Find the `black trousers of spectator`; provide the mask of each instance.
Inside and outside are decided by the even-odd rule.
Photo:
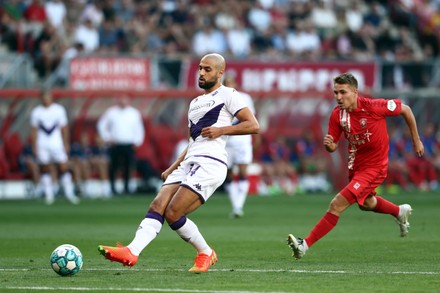
[[[132,144],[115,144],[110,147],[110,161],[109,176],[111,188],[113,194],[118,194],[115,188],[115,184],[117,173],[121,168],[123,173],[124,191],[126,193],[130,193],[129,186],[129,182],[134,164],[135,160],[134,145]]]

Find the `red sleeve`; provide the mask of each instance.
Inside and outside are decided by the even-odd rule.
[[[338,142],[342,133],[342,130],[340,126],[339,119],[339,108],[335,108],[332,113],[329,120],[328,130],[328,134],[330,134],[333,138],[335,143]]]
[[[372,109],[371,113],[372,112],[380,116],[397,116],[401,114],[402,107],[402,103],[400,99],[372,99],[374,100],[370,100],[370,106]]]

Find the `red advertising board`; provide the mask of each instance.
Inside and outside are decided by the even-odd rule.
[[[353,74],[358,80],[360,90],[375,88],[377,75],[376,70],[376,64],[373,62],[366,63],[346,62],[295,62],[273,63],[249,61],[233,61],[227,63],[226,72],[235,74],[240,89],[244,91],[283,91],[288,92],[327,91],[332,88],[333,78],[340,73],[349,72]],[[198,71],[199,61],[192,61],[187,68],[185,85],[189,87],[197,87]]]
[[[87,57],[83,58],[76,58],[71,61],[70,66],[70,86],[75,89],[86,90],[144,90],[150,87],[150,65],[147,59],[123,57]]]

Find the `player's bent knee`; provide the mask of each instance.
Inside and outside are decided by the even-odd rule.
[[[165,212],[164,216],[167,222],[167,223],[171,224],[175,222],[180,219],[183,215],[182,213],[178,211],[171,208],[167,207],[165,211]]]

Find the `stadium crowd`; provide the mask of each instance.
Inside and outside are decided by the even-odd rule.
[[[439,0],[381,1],[359,0],[316,0],[312,1],[296,0],[245,0],[239,1],[173,0],[11,0],[0,2],[0,22],[1,42],[11,51],[26,52],[33,57],[39,76],[43,78],[51,74],[60,63],[82,53],[118,54],[123,53],[178,58],[202,56],[208,52],[217,52],[229,59],[253,58],[276,60],[350,60],[419,61],[439,55],[439,48],[437,34],[440,21]],[[425,76],[411,83],[408,75],[415,72],[413,67],[405,68],[396,78],[393,70],[388,70],[388,76],[384,76],[385,86],[419,86],[427,83]]]

